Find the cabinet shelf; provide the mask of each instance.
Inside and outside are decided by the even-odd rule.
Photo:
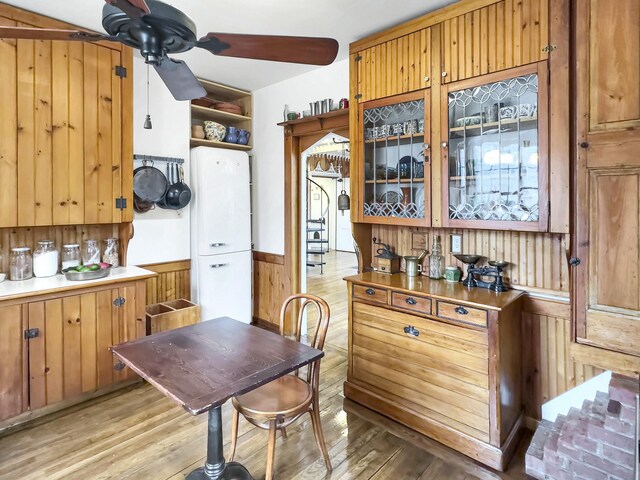
[[[395,178],[397,179],[392,179],[384,180],[386,179],[370,180],[366,180],[365,183],[368,184],[386,184],[384,183],[392,184],[396,184],[411,183],[411,179],[401,179]],[[422,178],[415,178],[413,179],[413,183],[420,183],[424,182],[424,178],[420,177]]]
[[[466,131],[474,132],[473,135],[478,135],[483,133],[482,130],[497,128],[504,126],[518,124],[525,124],[529,128],[535,128],[538,118],[537,116],[535,117],[524,117],[516,119],[508,119],[497,122],[487,122],[482,124],[448,128],[450,133],[454,133]]]
[[[392,136],[380,138],[365,140],[365,144],[378,143],[386,143],[394,141],[411,139],[412,138],[417,139],[415,138],[421,139],[424,137],[424,133],[420,133],[413,135],[408,135]],[[420,141],[416,143],[424,143]]]
[[[236,150],[248,151],[253,149],[252,145],[245,145],[223,142],[195,138],[191,138],[190,141],[191,147],[203,146]]]

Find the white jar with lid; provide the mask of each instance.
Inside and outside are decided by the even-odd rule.
[[[10,280],[17,281],[26,280],[32,278],[33,274],[33,267],[31,251],[29,247],[23,246],[25,247],[15,247],[11,249],[10,260]]]
[[[59,258],[58,251],[57,251],[53,240],[43,240],[38,242],[38,246],[34,252],[33,257],[33,274],[37,277],[50,277],[54,275],[58,272]]]

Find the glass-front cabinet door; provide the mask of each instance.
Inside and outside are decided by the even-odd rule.
[[[362,192],[363,196],[362,203],[364,221],[370,223],[380,223],[404,225],[430,225],[430,173],[429,144],[430,126],[425,112],[429,112],[430,90],[423,91],[391,97],[362,104],[360,114],[363,141],[361,154],[364,180]]]
[[[448,85],[443,99],[443,133],[446,137],[443,143],[443,163],[444,225],[452,227],[505,229],[531,231],[546,231],[548,222],[547,135],[547,73],[545,64],[541,63]]]

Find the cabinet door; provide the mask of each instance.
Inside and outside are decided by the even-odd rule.
[[[581,342],[640,356],[640,279],[637,272],[640,260],[640,123],[640,0],[621,0],[614,2],[591,0],[577,3],[577,132],[577,151],[574,255],[582,262],[572,270],[577,340]]]
[[[427,28],[408,35],[394,39],[359,52],[356,57],[357,73],[357,100],[362,102],[414,91],[431,86],[431,28]]]
[[[471,228],[487,228],[499,230],[545,231],[548,225],[547,106],[547,70],[546,61],[533,65],[450,84],[444,87],[446,93],[442,96],[443,159],[444,225],[448,227]]]
[[[27,374],[26,341],[24,337],[24,331],[26,327],[22,304],[10,306],[0,307],[0,357],[2,361],[0,365],[0,421],[17,415],[27,410]]]
[[[431,217],[430,200],[431,196],[429,139],[430,135],[430,116],[424,114],[430,110],[430,89],[361,104],[359,117],[362,121],[359,134],[364,140],[361,144],[361,151],[359,157],[361,165],[354,169],[364,180],[362,184],[361,212],[364,222],[404,225],[414,225],[429,226]]]
[[[28,304],[30,328],[38,328],[41,334],[29,341],[30,387],[30,408],[35,409],[116,383],[132,376],[128,369],[122,369],[109,350],[110,346],[144,335],[144,323],[136,314],[136,287],[125,287],[120,289],[108,289]],[[124,304],[120,305],[120,299],[124,299]]]
[[[123,212],[115,207],[115,199],[122,196],[130,198],[131,144],[131,50],[116,44],[97,44],[77,42],[17,40],[3,40],[0,45],[0,86],[0,102],[3,106],[0,115],[0,177],[2,181],[0,227],[110,223],[123,222]],[[0,11],[0,25],[28,27],[52,27],[48,22],[55,22],[55,28],[61,28],[58,22],[44,18],[37,25],[38,17],[6,5]],[[128,66],[128,78],[117,77],[115,66]]]
[[[444,21],[441,26],[443,83],[449,83],[540,61],[549,58],[545,48],[549,43],[548,32],[549,0],[504,0],[496,3]]]

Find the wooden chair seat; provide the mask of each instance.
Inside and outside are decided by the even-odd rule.
[[[311,385],[299,377],[292,375],[286,375],[246,394],[235,397],[232,401],[235,408],[246,417],[252,417],[258,419],[263,418],[267,420],[275,417],[285,421],[291,416],[296,416],[302,411],[306,411],[312,400],[313,391]]]

